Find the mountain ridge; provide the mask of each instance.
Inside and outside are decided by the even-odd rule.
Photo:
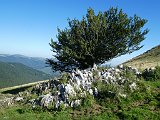
[[[32,68],[46,73],[47,74],[54,75],[56,75],[52,72],[51,67],[47,66],[46,62],[46,58],[38,57],[29,57],[24,55],[16,54],[0,54],[0,61],[5,62],[20,63]]]

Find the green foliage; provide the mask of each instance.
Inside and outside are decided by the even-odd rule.
[[[81,103],[83,107],[91,107],[93,105],[94,101],[94,100],[93,96],[89,95],[86,96],[86,97],[82,99],[82,103]]]
[[[155,69],[151,70],[147,71],[149,70],[145,70],[142,74],[143,78],[148,81],[155,81],[160,79],[160,66],[156,66]]]
[[[22,64],[18,63],[10,63],[0,62],[0,88],[13,86],[27,83],[43,80],[49,79],[50,77],[51,76],[42,72],[26,66]]]
[[[116,85],[110,84],[108,82],[108,85],[105,81],[103,82],[97,81],[96,86],[97,84],[98,93],[98,95],[99,96],[95,97],[96,103],[97,103],[102,106],[109,108],[114,108],[116,104],[120,102],[120,98],[119,93],[120,92],[122,91],[120,87]]]
[[[24,95],[24,99],[29,100],[38,98],[38,95],[36,94],[30,94],[25,96]]]
[[[101,82],[98,82],[97,86],[98,85],[97,87],[99,92],[99,97],[104,99],[107,98],[113,98],[113,99],[118,96],[118,94],[119,90],[118,92],[119,89],[117,85],[109,84],[108,84],[104,82],[105,83]]]
[[[62,111],[66,110],[65,109],[65,106],[63,102],[62,104],[60,104],[59,110]]]
[[[75,68],[86,69],[84,68],[92,67],[94,63],[97,64],[101,64],[113,58],[127,53],[131,53],[139,49],[143,46],[140,46],[140,42],[146,38],[144,36],[148,33],[147,29],[143,30],[141,29],[145,24],[148,21],[135,15],[134,17],[130,17],[120,9],[116,8],[111,8],[107,11],[103,12],[99,12],[96,16],[93,9],[89,8],[87,12],[86,17],[83,17],[82,20],[73,19],[68,21],[70,27],[63,30],[58,29],[58,33],[57,37],[58,41],[51,40],[50,46],[52,47],[52,51],[54,52],[54,57],[58,60],[47,59],[47,63],[56,71],[60,70],[61,71],[70,71]]]
[[[60,78],[60,82],[63,83],[67,83],[68,82],[70,77],[69,73],[65,72],[63,72]]]
[[[126,111],[120,111],[117,113],[117,117],[118,115],[119,119],[126,120],[141,120],[145,119],[150,120],[148,119],[154,120],[158,120],[160,116],[159,115],[148,110],[147,110],[140,108],[131,108],[130,110]]]
[[[132,73],[129,69],[129,68],[126,67],[125,69],[127,69],[125,71],[121,73],[121,76],[125,77],[125,79],[126,77],[128,81],[132,82],[136,80],[137,78],[137,77],[133,71]]]
[[[58,113],[54,114],[54,118],[53,116],[52,119],[59,120],[72,120],[70,116],[68,111],[62,111],[60,112],[56,112]]]

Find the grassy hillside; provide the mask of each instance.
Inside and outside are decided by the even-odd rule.
[[[124,63],[126,65],[133,66],[137,68],[144,69],[150,67],[154,67],[158,65],[160,65],[160,45],[159,45],[155,47],[136,57]]]
[[[44,80],[49,78],[50,77],[49,75],[42,72],[26,66],[22,64],[18,63],[10,63],[0,62],[0,88],[12,86],[28,83],[33,82],[40,80]]]

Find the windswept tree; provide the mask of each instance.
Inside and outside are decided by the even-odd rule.
[[[93,9],[89,8],[87,12],[86,16],[81,19],[83,20],[72,19],[74,20],[68,20],[69,27],[62,30],[58,29],[58,33],[57,37],[58,41],[54,41],[51,39],[50,45],[52,48],[54,59],[47,59],[47,63],[51,66],[54,71],[70,71],[75,68],[84,69],[91,67],[95,64],[101,64],[116,57],[139,50],[142,46],[140,44],[145,38],[144,36],[148,33],[148,29],[142,29],[145,24],[148,21],[135,15],[132,17],[128,17],[128,15],[122,11],[122,9],[118,10],[118,8],[111,8],[107,11],[103,12],[99,12],[96,16]]]

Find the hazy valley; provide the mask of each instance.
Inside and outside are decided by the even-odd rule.
[[[45,80],[50,78],[54,76],[58,76],[60,74],[56,73],[53,73],[50,67],[45,67],[47,66],[45,63],[45,58],[39,58],[29,57],[21,55],[16,55],[0,54],[0,88],[1,88],[18,85],[24,84],[37,81]]]

